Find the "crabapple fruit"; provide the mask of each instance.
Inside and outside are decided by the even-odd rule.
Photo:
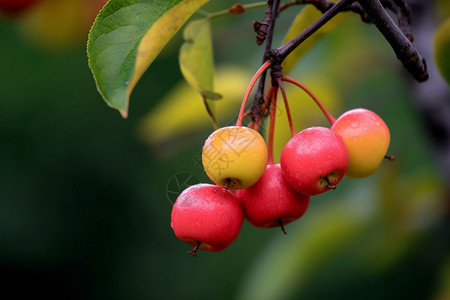
[[[218,185],[230,189],[240,189],[248,187],[254,184],[262,176],[267,164],[267,148],[263,137],[256,131],[250,128],[237,126],[230,126],[221,128],[213,132],[205,142],[202,152],[202,163],[205,171],[209,178]]]
[[[284,225],[292,222],[303,216],[307,209],[309,203],[310,197],[299,193],[292,188],[287,182],[283,175],[279,164],[269,164],[260,179],[253,185],[245,189],[237,190],[236,194],[243,206],[245,218],[254,226],[264,228],[268,228],[280,226],[284,232]]]
[[[328,128],[322,127],[310,127],[296,134],[284,147],[281,154],[280,161],[281,168],[284,176],[290,185],[299,193],[310,196],[322,193],[330,189],[334,189],[344,175],[347,169],[349,160],[347,148],[341,136]]]
[[[209,184],[196,184],[184,190],[178,197],[173,206],[171,216],[171,226],[176,236],[181,240],[193,246],[195,249],[189,252],[195,256],[198,249],[217,252],[225,249],[236,239],[242,226],[243,220],[243,213],[241,204],[235,195],[230,191],[218,186]]]
[[[374,173],[379,167],[386,154],[390,141],[390,133],[388,128],[384,121],[376,114],[369,110],[361,108],[357,108],[348,111],[341,115],[333,124],[331,128],[333,131],[341,135],[347,147],[349,154],[349,165],[347,171],[346,176],[354,178],[361,178],[366,177]]]

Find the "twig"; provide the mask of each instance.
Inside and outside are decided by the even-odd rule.
[[[337,14],[346,8],[356,0],[340,0],[329,9],[318,19],[311,25],[295,38],[290,41],[282,46],[269,52],[266,59],[270,59],[275,65],[280,63],[295,49],[305,40],[330,20]]]
[[[294,5],[306,4],[310,4],[314,5],[317,9],[324,13],[332,7],[335,3],[336,2],[324,0],[294,0],[292,1],[284,4],[280,6],[279,11],[280,12]],[[352,11],[360,15],[363,22],[368,22],[366,23],[372,22],[360,5],[357,3],[352,3],[346,8],[341,11]]]
[[[264,19],[260,22],[259,22],[255,20],[253,22],[253,28],[257,35],[256,38],[257,43],[259,46],[263,44],[266,38],[268,31],[270,25],[271,25],[273,18],[273,0],[268,0],[267,3],[267,7]]]
[[[411,10],[406,1],[402,0],[382,0],[381,3],[384,7],[396,13],[398,26],[408,39],[412,42],[414,41],[413,36],[411,30],[411,24],[412,14]]]
[[[375,25],[389,43],[394,51],[398,59],[402,62],[404,66],[413,76],[417,81],[422,82],[428,79],[428,76],[425,59],[419,54],[413,44],[391,18],[378,0],[360,0],[359,2],[371,19]]]
[[[257,123],[258,123],[262,113],[261,110],[261,106],[265,103],[264,93],[266,77],[267,72],[266,71],[260,76],[258,87],[256,92],[254,98],[251,109],[252,109],[252,120]],[[266,40],[266,44],[263,57],[263,64],[266,60],[265,58],[267,54],[271,49],[272,45],[272,41],[275,23],[275,21],[278,15],[278,8],[280,4],[280,0],[272,0],[274,1],[268,0],[268,6],[270,6],[271,11],[270,16],[271,18],[267,32]],[[268,13],[265,14],[268,15]]]

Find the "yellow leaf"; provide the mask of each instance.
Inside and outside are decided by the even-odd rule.
[[[156,152],[160,146],[169,141],[173,142],[184,136],[209,128],[213,129],[208,115],[205,110],[203,102],[194,89],[183,81],[177,85],[161,100],[159,104],[142,119],[138,129],[141,139],[152,147]],[[217,118],[219,123],[223,125],[227,125],[235,123],[241,101],[251,77],[251,72],[241,68],[241,67],[227,66],[218,69],[215,78],[215,84],[219,93],[223,95],[223,99],[216,102]],[[171,149],[165,149],[163,155],[168,155],[179,148],[178,145],[173,144]],[[183,141],[184,145],[188,145],[190,141]]]
[[[210,24],[209,19],[202,19],[191,22],[184,30],[184,36],[185,42],[180,50],[179,61],[182,73],[188,83],[203,95],[208,98],[215,100],[220,99],[221,95],[213,92],[214,66]]]

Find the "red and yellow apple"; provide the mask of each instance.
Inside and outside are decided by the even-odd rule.
[[[384,121],[376,114],[369,110],[361,108],[357,108],[348,111],[341,115],[333,124],[331,129],[342,137],[347,147],[349,154],[349,165],[345,176],[355,178],[364,178],[374,173],[379,167],[387,152],[390,142],[390,133],[388,128]]]
[[[221,128],[213,132],[207,139],[204,144],[202,151],[202,163],[205,171],[209,178],[218,185],[230,189],[241,189],[246,188],[254,184],[261,176],[266,168],[268,152],[264,139],[258,132],[250,128],[237,126],[230,126]]]

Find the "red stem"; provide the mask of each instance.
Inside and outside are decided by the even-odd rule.
[[[273,153],[274,133],[275,124],[276,110],[277,95],[278,91],[278,86],[272,86],[272,98],[270,112],[270,124],[269,131],[268,152],[268,164],[273,164],[274,162]]]
[[[250,116],[251,112],[252,111],[247,111],[247,112],[243,114],[243,120],[249,116]]]
[[[280,88],[283,98],[285,106],[290,129],[292,137],[294,137],[296,134],[295,128],[294,128],[291,114],[289,106],[287,97],[282,80],[279,78],[276,79]]]
[[[238,117],[236,124],[236,126],[242,126],[243,116],[246,104],[252,89],[258,79],[265,70],[269,68],[269,66],[273,63],[269,60],[267,60],[259,69],[255,74],[252,79],[248,86],[243,99]]]
[[[296,85],[305,91],[316,103],[322,111],[332,125],[333,125],[336,120],[335,119],[328,111],[318,98],[308,89],[304,85],[293,79],[289,77],[285,76],[284,76],[282,80],[285,81],[289,82]]]

